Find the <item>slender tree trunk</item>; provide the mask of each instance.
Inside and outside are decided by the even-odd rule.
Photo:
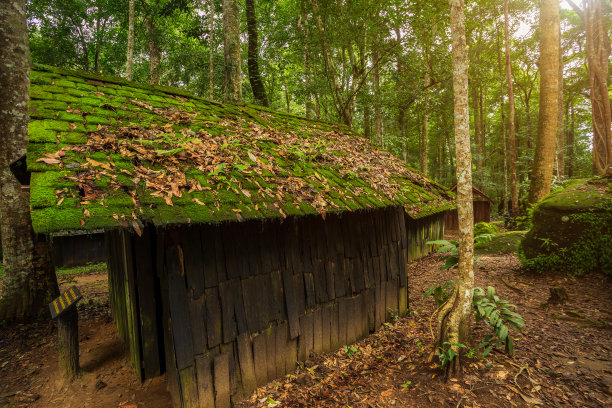
[[[133,64],[134,42],[134,30],[135,8],[135,0],[129,0],[128,25],[127,53],[126,72],[126,76],[127,80],[131,81],[133,76]]]
[[[367,105],[368,101],[364,107],[364,137],[369,140],[371,141],[372,136],[371,127],[371,108]]]
[[[161,59],[161,51],[157,44],[157,30],[155,26],[155,23],[151,17],[147,16],[144,20],[145,27],[147,31],[147,40],[149,51],[149,84],[154,85],[159,85],[161,77],[160,63]]]
[[[284,78],[284,92],[286,104],[286,109],[289,114],[291,112],[290,105],[290,98],[288,88],[286,81],[286,78]]]
[[[559,78],[558,101],[557,137],[556,160],[556,176],[560,178],[564,177],[565,157],[565,140],[564,115],[563,82],[564,84],[563,75],[564,66],[563,63],[563,56],[561,44],[561,31],[559,34]]]
[[[505,49],[505,61],[508,86],[509,108],[509,115],[508,126],[509,130],[510,170],[510,192],[512,205],[511,205],[514,215],[518,215],[519,203],[517,184],[517,172],[516,163],[517,159],[516,150],[515,119],[515,108],[514,93],[512,73],[510,49],[509,21],[508,10],[508,0],[504,0],[504,27]]]
[[[560,21],[558,0],[541,0],[540,7],[540,70],[541,74],[540,85],[540,108],[538,120],[538,132],[531,176],[531,180],[528,203],[534,203],[540,200],[550,192],[555,154],[557,127],[559,72],[559,27]]]
[[[498,67],[500,78],[500,111],[502,131],[503,159],[503,212],[508,214],[508,167],[506,137],[506,133],[507,131],[505,114],[504,93],[504,77],[502,69],[501,52],[501,48],[499,42],[499,33],[497,36],[497,45]],[[513,211],[516,211],[517,207],[513,207]]]
[[[100,46],[99,42],[100,28],[100,19],[98,16],[96,19],[94,36],[95,40],[94,66],[94,73],[98,74],[99,72],[99,66]],[[97,13],[99,13],[99,10],[97,10]]]
[[[246,0],[246,11],[248,38],[248,69],[249,79],[256,104],[264,106],[269,106],[268,100],[263,82],[260,73],[258,61],[259,54],[257,26],[255,8],[255,0]]]
[[[474,280],[473,263],[473,207],[470,140],[469,123],[468,66],[468,60],[466,48],[465,25],[465,19],[463,9],[463,0],[449,0],[450,8],[453,72],[454,114],[455,122],[454,127],[457,162],[457,196],[459,231],[459,259],[458,270],[453,293],[438,313],[438,334],[436,345],[446,348],[445,342],[449,342],[451,347],[458,354],[449,364],[448,373],[452,375],[460,372],[460,351],[456,344],[471,344],[471,328],[472,304]]]
[[[215,2],[214,0],[210,0],[209,9],[209,99],[214,101],[214,8]]]
[[[239,12],[237,0],[223,0],[224,55],[225,57],[225,102],[229,103],[242,104],[241,64],[240,27]]]
[[[383,145],[382,134],[382,115],[381,102],[380,79],[380,70],[379,61],[378,46],[377,42],[373,42],[372,46],[373,72],[374,94],[374,109],[375,129],[374,131],[375,139],[380,140],[381,146]]]
[[[35,236],[30,217],[30,198],[28,189],[23,189],[8,167],[25,154],[28,137],[28,123],[27,110],[29,94],[29,51],[24,0],[14,0],[9,2],[0,2],[0,211],[0,230],[4,270],[0,302],[0,321],[7,320],[29,318],[48,313],[47,305],[58,293],[57,282],[51,262],[49,242],[43,237]]]
[[[574,155],[575,133],[574,120],[575,118],[574,113],[574,109],[573,105],[570,105],[571,117],[568,133],[567,144],[568,148],[567,150],[568,154],[567,167],[567,176],[570,178],[574,176],[574,167],[575,159]]]
[[[431,85],[431,81],[428,69],[428,63],[426,63],[426,71],[424,75],[424,81],[425,91],[423,106],[423,113],[422,128],[420,150],[419,159],[421,172],[426,176],[428,175],[428,161],[429,139],[429,101],[428,97],[429,87]]]

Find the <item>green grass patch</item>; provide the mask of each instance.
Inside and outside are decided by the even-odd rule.
[[[96,271],[105,272],[107,269],[107,265],[104,261],[100,263],[95,263],[87,264],[82,266],[70,267],[62,267],[56,268],[56,274],[59,276],[65,276],[82,275],[87,273]]]
[[[527,231],[511,231],[495,235],[488,242],[475,245],[474,249],[477,254],[500,254],[517,252],[520,241],[524,238]]]

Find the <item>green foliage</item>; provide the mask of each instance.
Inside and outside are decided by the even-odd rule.
[[[493,333],[485,335],[478,347],[483,349],[481,356],[486,357],[494,347],[501,345],[505,346],[505,351],[510,355],[514,355],[514,345],[512,337],[509,334],[509,328],[519,332],[525,324],[520,314],[510,310],[517,307],[505,300],[499,298],[495,293],[495,289],[490,286],[485,290],[478,287],[474,288],[473,305],[473,309],[476,322],[484,322],[486,326],[490,328]]]
[[[474,234],[475,236],[486,235],[493,235],[498,233],[499,232],[499,228],[498,226],[491,223],[483,222],[479,222],[474,225]]]
[[[344,354],[348,357],[350,358],[357,353],[358,353],[358,349],[356,348],[357,347],[344,345],[343,348]]]
[[[468,348],[467,346],[460,343],[456,343],[444,342],[442,346],[438,348],[439,352],[435,355],[440,359],[440,366],[443,368],[447,366],[457,355],[458,353],[454,350],[452,346],[459,349],[464,348]]]
[[[99,263],[89,263],[85,265],[81,266],[71,267],[62,267],[56,268],[56,274],[59,276],[63,276],[82,275],[90,272],[99,271],[103,272],[107,270],[107,266],[105,262]]]
[[[452,293],[454,289],[454,281],[451,280],[446,282],[442,285],[434,285],[429,287],[424,293],[423,298],[426,298],[432,295],[439,307],[446,302]]]

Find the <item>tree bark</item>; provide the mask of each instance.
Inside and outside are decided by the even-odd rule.
[[[563,54],[561,44],[561,31],[559,34],[559,78],[558,101],[557,137],[556,160],[555,168],[557,177],[561,179],[564,175],[565,161],[565,140],[564,117],[564,106],[563,89],[564,77],[563,73],[564,69],[563,60]]]
[[[511,207],[515,215],[518,215],[519,204],[517,184],[517,172],[516,163],[517,159],[516,150],[515,119],[515,110],[514,91],[512,73],[510,49],[509,21],[508,10],[508,0],[504,0],[504,22],[505,56],[506,73],[508,85],[509,109],[508,130],[509,128],[509,144],[510,184]]]
[[[47,305],[58,293],[57,283],[50,257],[49,243],[45,238],[35,236],[30,217],[30,201],[29,190],[22,187],[10,170],[9,165],[25,154],[28,137],[28,123],[27,110],[29,95],[29,47],[27,36],[25,5],[25,0],[16,0],[0,3],[0,208],[0,233],[2,241],[4,272],[0,302],[0,320],[7,320],[31,318],[48,313]]]
[[[133,76],[133,64],[134,42],[134,32],[135,4],[135,0],[129,0],[128,25],[127,53],[126,72],[126,76],[127,80],[131,81]]]
[[[58,363],[60,370],[68,381],[72,381],[79,373],[79,352],[78,329],[78,313],[76,305],[74,305],[57,318],[58,328],[58,341],[56,345],[58,356]]]
[[[224,55],[225,59],[225,103],[242,104],[241,64],[240,25],[238,4],[236,0],[223,0]]]
[[[209,98],[211,101],[214,100],[214,4],[214,0],[210,0],[209,21]]]
[[[246,0],[246,12],[248,39],[248,69],[249,79],[256,104],[268,107],[269,104],[264,85],[260,73],[258,61],[259,54],[258,41],[258,35],[255,8],[255,0]]]
[[[446,303],[442,306],[437,316],[438,324],[438,333],[436,346],[446,348],[445,342],[449,342],[457,356],[449,363],[448,374],[457,374],[460,370],[460,350],[456,344],[471,344],[471,325],[473,289],[474,284],[473,261],[473,208],[470,137],[469,128],[468,63],[466,47],[464,5],[463,0],[449,0],[450,8],[453,72],[454,114],[455,120],[454,126],[457,164],[457,196],[459,231],[459,259],[458,270],[453,293]]]
[[[607,173],[612,174],[612,143],[610,103],[607,84],[608,76],[608,63],[611,51],[611,44],[603,20],[600,0],[587,0],[584,12],[584,19],[586,30],[586,49],[588,65],[593,122],[593,161],[594,173],[601,175]]]
[[[374,134],[375,140],[380,140],[380,141],[382,147],[384,143],[382,133],[382,115],[381,102],[380,79],[380,68],[379,64],[380,60],[378,52],[378,45],[376,41],[372,45],[373,80],[374,86],[374,117],[375,125]]]
[[[541,74],[540,85],[540,108],[538,120],[538,131],[531,177],[531,181],[528,202],[533,204],[545,197],[550,192],[551,186],[556,144],[558,104],[559,68],[559,27],[560,21],[558,0],[541,0],[540,11],[540,61],[539,65]]]
[[[497,45],[498,67],[500,79],[500,110],[502,133],[503,159],[503,212],[508,214],[508,166],[506,138],[506,134],[507,130],[505,114],[504,93],[504,77],[502,68],[501,53],[501,48],[499,42],[499,30],[497,36]],[[517,206],[513,208],[516,210]],[[518,194],[517,199],[518,201]]]
[[[431,85],[431,81],[428,69],[429,62],[426,62],[426,71],[424,75],[424,83],[425,89],[423,112],[422,128],[420,150],[419,159],[421,172],[426,176],[428,175],[428,161],[429,139],[429,101],[428,97],[429,87]]]
[[[149,51],[149,69],[150,73],[149,80],[149,85],[159,85],[161,77],[160,63],[161,61],[161,51],[157,43],[157,30],[153,17],[147,16],[144,20],[145,27],[147,31],[147,40]]]

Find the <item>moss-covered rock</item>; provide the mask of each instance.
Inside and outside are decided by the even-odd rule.
[[[561,270],[573,275],[577,275],[590,272],[602,272],[612,275],[612,178],[595,178],[577,180],[564,189],[549,195],[534,207],[532,215],[532,228],[521,243],[519,250],[519,254],[523,263],[528,269],[539,272]]]

